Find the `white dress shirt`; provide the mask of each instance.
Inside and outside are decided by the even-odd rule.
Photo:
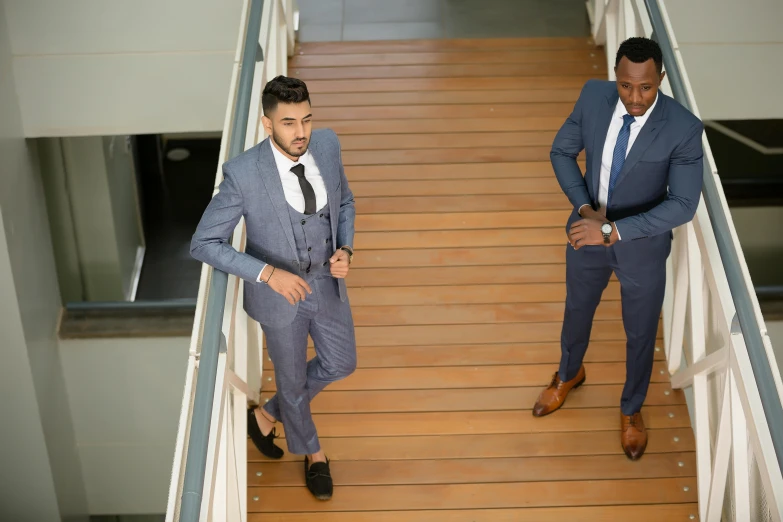
[[[614,151],[618,137],[623,125],[623,116],[627,115],[628,113],[620,98],[618,99],[610,124],[604,144],[602,154],[599,184],[599,193],[598,198],[599,208],[607,207],[608,199],[608,191],[611,172],[611,167]],[[631,123],[629,139],[625,154],[626,158],[641,130],[657,104],[657,94],[656,99],[644,115],[635,117],[635,121]],[[618,234],[618,239],[622,240],[618,230],[615,226]],[[584,204],[579,211],[585,206]]]
[[[309,150],[295,162],[291,160],[278,150],[270,137],[270,143],[284,190],[285,197],[289,205],[300,213],[304,213],[305,207],[305,199],[300,186],[298,178],[290,169],[295,165],[301,163],[305,168],[305,177],[312,185],[316,198],[316,209],[320,211],[327,203],[327,190],[323,179],[312,155]]]
[[[326,186],[312,155],[309,150],[296,161],[291,160],[278,150],[270,137],[270,144],[281,180],[286,200],[289,205],[300,213],[304,213],[305,207],[305,199],[299,183],[299,179],[290,169],[295,165],[301,163],[305,168],[305,177],[312,185],[316,198],[316,207],[319,211],[328,203]],[[260,272],[256,282],[262,282]]]

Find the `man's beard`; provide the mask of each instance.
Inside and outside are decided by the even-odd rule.
[[[289,147],[283,144],[273,132],[272,134],[272,138],[277,145],[281,149],[287,154],[292,157],[299,158],[307,152],[308,148],[307,141],[304,148],[301,152],[290,149]]]

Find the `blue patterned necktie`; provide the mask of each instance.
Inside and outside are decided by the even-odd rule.
[[[627,114],[623,116],[623,125],[618,135],[615,147],[613,153],[612,162],[610,170],[610,177],[608,186],[607,203],[608,208],[612,193],[618,178],[626,159],[626,153],[630,136],[630,128],[635,119],[632,115]]]

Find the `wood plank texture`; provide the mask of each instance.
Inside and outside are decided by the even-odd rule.
[[[472,136],[476,133],[487,132],[556,131],[562,126],[564,118],[555,116],[512,117],[502,112],[502,106],[498,106],[498,113],[490,117],[465,117],[459,112],[450,114],[448,118],[428,119],[418,117],[414,123],[409,119],[395,118],[396,114],[391,114],[389,118],[374,120],[360,119],[350,119],[343,116],[356,115],[356,110],[349,114],[342,114],[338,109],[330,109],[337,118],[328,120],[318,119],[314,124],[314,128],[330,128],[342,136],[373,134],[407,134],[413,130],[417,133],[438,133],[448,136],[458,133],[468,133]]]
[[[322,446],[333,461],[359,461],[439,459],[508,458],[543,456],[555,457],[589,455],[618,455],[618,434],[613,430],[601,431],[543,432],[532,433],[470,434],[446,437],[429,435],[364,437],[355,435],[346,437],[321,437]],[[688,428],[652,429],[646,454],[690,452],[696,450],[692,429]],[[268,462],[248,440],[249,462]],[[281,462],[302,462],[301,457],[286,453]]]
[[[505,77],[543,76],[581,76],[606,73],[605,62],[601,63],[580,61],[575,62],[510,63],[470,64],[444,65],[440,64],[420,65],[345,66],[341,67],[300,67],[293,69],[292,73],[305,81],[318,80],[353,79],[416,78]]]
[[[581,506],[577,507],[559,507],[504,509],[426,510],[407,510],[402,516],[398,511],[330,512],[317,514],[320,522],[399,522],[403,520],[407,522],[537,522],[544,520],[573,520],[583,522],[623,522],[628,520],[629,507],[625,506]],[[634,522],[655,522],[679,520],[698,520],[698,503],[647,505],[635,506],[633,517]],[[249,514],[248,522],[312,522],[312,513],[271,513],[257,514]]]
[[[572,49],[544,50],[535,49],[522,51],[496,51],[492,52],[474,51],[453,52],[383,53],[378,52],[349,54],[308,54],[294,55],[288,65],[293,68],[314,67],[345,67],[368,66],[469,64],[495,64],[557,62],[561,63],[574,62],[599,64],[602,60],[599,54],[589,49]]]
[[[347,280],[357,339],[357,369],[349,377],[331,384],[310,402],[321,445],[330,460],[336,493],[330,502],[316,502],[304,486],[302,456],[286,453],[280,461],[266,460],[248,440],[248,519],[252,522],[515,522],[555,520],[655,522],[698,519],[695,443],[684,393],[671,387],[659,324],[651,381],[642,414],[650,437],[645,456],[635,463],[625,458],[620,445],[620,399],[626,377],[626,344],[619,282],[612,276],[597,308],[585,361],[586,381],[557,413],[539,419],[531,415],[532,405],[558,369],[565,303],[566,222],[573,209],[554,176],[549,157],[552,142],[588,78],[606,78],[605,56],[590,38],[509,38],[319,43],[299,43],[288,67],[291,74],[307,81],[312,98],[315,128],[331,128],[340,136],[342,161],[356,201],[355,259]],[[262,404],[276,394],[275,366],[263,348]],[[279,444],[286,449],[285,425],[278,423]],[[307,357],[317,356],[311,338]],[[576,158],[583,172],[585,157]]]
[[[445,104],[485,104],[491,99],[493,104],[515,103],[568,102],[572,103],[578,97],[579,89],[569,88],[560,89],[506,90],[493,92],[491,98],[483,91],[477,90],[430,92],[422,91],[402,92],[377,92],[321,93],[311,98],[313,107],[378,106],[395,106]]]

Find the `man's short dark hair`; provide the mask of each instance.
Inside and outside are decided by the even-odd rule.
[[[302,81],[296,78],[286,77],[281,75],[276,77],[268,82],[265,87],[262,96],[262,106],[264,115],[268,115],[277,108],[279,103],[301,103],[306,101],[310,101],[309,93],[306,84]]]
[[[663,64],[662,53],[658,44],[654,41],[650,39],[642,37],[633,37],[626,40],[621,44],[617,53],[615,67],[619,64],[622,58],[625,57],[633,63],[643,63],[650,59],[654,61],[658,73],[662,73]]]

